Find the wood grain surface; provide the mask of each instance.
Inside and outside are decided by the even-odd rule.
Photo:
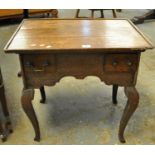
[[[77,50],[81,49],[82,53],[84,51],[92,50],[104,52],[110,50],[122,49],[128,51],[129,49],[136,50],[143,50],[153,48],[152,44],[148,41],[132,23],[126,19],[106,19],[108,20],[102,19],[62,19],[27,19],[29,20],[24,20],[17,30],[15,34],[12,38],[7,45],[5,49],[6,52],[22,52],[27,51],[32,52],[41,50],[42,51],[51,51],[49,52],[55,51],[57,52],[65,50],[69,51]]]

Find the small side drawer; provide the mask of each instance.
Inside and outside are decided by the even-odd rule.
[[[56,60],[54,55],[49,55],[43,54],[45,55],[25,55],[21,58],[23,58],[23,65],[25,72],[30,73],[36,73],[34,74],[40,73],[38,74],[45,73],[50,73],[55,71],[55,62]]]
[[[105,56],[104,67],[104,71],[107,72],[135,72],[137,70],[139,62],[139,55],[137,54],[106,54]]]

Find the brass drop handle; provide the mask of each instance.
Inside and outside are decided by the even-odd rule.
[[[33,68],[33,71],[36,72],[44,72],[44,69],[41,69]]]
[[[132,63],[129,59],[127,63],[128,66],[132,66]]]
[[[117,66],[118,64],[119,63],[115,60],[113,60],[112,63],[113,66]]]

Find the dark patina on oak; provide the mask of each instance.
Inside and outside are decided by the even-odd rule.
[[[116,95],[118,86],[123,86],[125,89],[125,93],[128,99],[120,124],[119,131],[119,138],[121,142],[125,142],[124,133],[125,128],[130,118],[138,106],[139,100],[139,95],[135,87],[136,84],[141,52],[143,52],[147,49],[152,49],[153,47],[146,37],[127,19],[31,19],[27,20],[24,20],[8,43],[5,48],[5,53],[15,53],[19,54],[23,79],[24,87],[21,100],[23,109],[29,118],[34,128],[36,136],[35,135],[35,140],[40,141],[40,131],[38,121],[32,105],[32,101],[34,97],[34,89],[37,88],[37,89],[41,88],[42,96],[42,102],[45,101],[44,85],[51,86],[53,85],[65,76],[73,76],[82,79],[90,75],[97,76],[108,85],[113,85],[113,103],[117,103]]]

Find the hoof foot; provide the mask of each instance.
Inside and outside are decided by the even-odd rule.
[[[120,136],[119,134],[119,139],[121,143],[126,143],[124,136]]]
[[[41,99],[40,102],[41,103],[45,104],[45,100],[43,99]]]
[[[35,136],[34,141],[40,142],[40,137],[36,137]]]

